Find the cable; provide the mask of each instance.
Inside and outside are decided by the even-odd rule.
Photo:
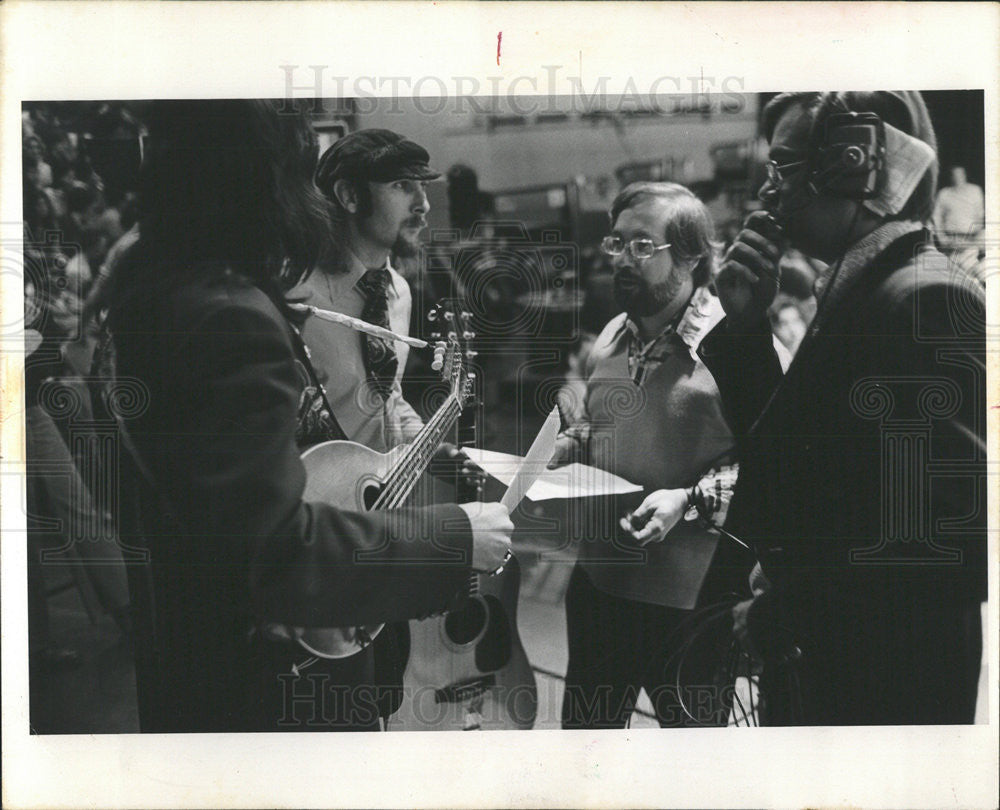
[[[861,215],[863,204],[860,200],[854,200],[856,207],[855,212],[845,236],[842,250],[831,271],[829,271],[818,301],[816,310],[806,336],[814,336],[818,330],[821,315],[841,269],[844,260],[851,247],[853,234]]]

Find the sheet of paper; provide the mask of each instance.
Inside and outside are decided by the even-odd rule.
[[[577,463],[573,463],[553,470],[546,469],[540,472],[537,478],[524,496],[532,501],[625,494],[642,491],[641,487],[601,469]],[[474,462],[484,469],[488,474],[509,487],[523,460],[522,456],[467,447],[464,450]]]
[[[513,480],[515,474],[523,461],[523,457],[518,455],[470,447],[461,448],[471,459],[491,476],[508,487]]]
[[[556,439],[561,423],[558,408],[553,408],[517,470],[501,502],[509,511],[513,511],[541,473],[545,471],[546,467],[554,452]]]
[[[632,493],[642,491],[642,487],[598,468],[577,463],[573,463],[553,470],[545,470],[525,496],[534,501],[601,496]]]

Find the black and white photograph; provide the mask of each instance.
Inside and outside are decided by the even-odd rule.
[[[664,56],[658,66],[650,25],[661,18],[698,29],[691,14],[669,4],[248,4],[266,27],[278,5],[326,27],[345,57],[317,49],[319,33],[297,31],[289,18],[279,38],[251,60],[213,64],[200,89],[194,68],[61,84],[7,73],[3,95],[4,541],[4,783],[8,806],[988,806],[996,795],[996,49],[943,84],[926,67],[882,66],[872,53],[866,71],[766,70]],[[188,63],[160,52],[187,25],[181,4],[112,4],[86,22],[92,49],[110,25],[156,19],[170,32],[144,63],[135,41],[125,52],[150,69]],[[780,47],[782,17],[809,4],[761,4],[764,26],[739,4],[704,4],[706,24]],[[55,793],[45,773],[57,756],[113,770],[92,792]],[[604,25],[616,46],[562,43],[548,62],[539,29],[552,35],[567,13]],[[855,4],[900,57],[903,8]],[[442,29],[432,62],[405,53],[404,9],[426,40]],[[53,19],[38,3],[13,3],[13,32]],[[234,19],[222,3],[199,36],[233,58],[217,38]],[[232,84],[239,62],[263,63],[261,81]],[[298,761],[310,783],[268,784]],[[969,26],[997,20],[956,3]],[[384,40],[384,66],[360,45]],[[833,33],[853,29],[828,3]],[[513,763],[481,783],[491,758]],[[644,61],[627,52],[631,36],[646,48]]]

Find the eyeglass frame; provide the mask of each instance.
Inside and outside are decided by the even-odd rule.
[[[786,178],[782,173],[790,168],[806,165],[809,161],[805,159],[794,161],[783,164],[779,164],[773,160],[769,160],[765,162],[765,169],[768,181],[774,186],[779,186]]]
[[[660,251],[672,247],[672,243],[666,243],[662,245],[656,245],[652,239],[644,238],[635,238],[626,242],[622,237],[609,234],[601,240],[600,248],[602,252],[609,256],[614,257],[620,256],[627,252],[634,261],[644,261],[651,258]],[[652,252],[647,256],[637,256],[635,252],[634,245],[640,243],[649,243],[652,247]],[[614,240],[616,239],[622,241],[622,249],[614,253],[606,247],[609,240]]]

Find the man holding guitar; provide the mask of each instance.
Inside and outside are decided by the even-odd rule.
[[[405,335],[410,325],[411,295],[408,283],[391,265],[390,256],[416,256],[429,209],[425,184],[442,176],[428,166],[429,155],[421,146],[386,129],[354,131],[337,142],[322,155],[316,173],[316,184],[330,202],[335,241],[313,273],[289,293],[290,300],[352,316]],[[400,384],[409,350],[406,344],[358,333],[345,326],[309,317],[300,330],[338,423],[350,439],[382,453],[402,443],[414,440],[424,421],[403,397]],[[447,445],[441,455],[452,455],[457,450]],[[303,443],[312,444],[308,436],[301,436]]]
[[[301,630],[400,621],[447,608],[463,590],[472,571],[487,573],[502,565],[513,528],[504,508],[495,504],[347,511],[310,494],[297,440],[297,424],[323,425],[326,439],[344,438],[295,329],[281,291],[299,282],[331,238],[325,204],[312,182],[317,142],[307,120],[263,101],[193,101],[155,103],[147,116],[150,134],[142,171],[141,238],[110,280],[108,325],[117,357],[114,386],[107,393],[107,406],[119,416],[123,444],[119,525],[125,541],[148,551],[147,563],[129,568],[136,637],[136,668],[141,731],[178,732],[377,730],[387,713],[386,694],[394,684],[372,643],[343,660],[311,652],[301,643]]]
[[[300,327],[325,400],[349,441],[318,445],[304,455],[314,495],[350,509],[402,505],[414,490],[416,480],[433,459],[436,469],[461,466],[464,489],[476,474],[474,467],[455,446],[445,441],[462,407],[463,372],[457,372],[452,394],[426,425],[402,394],[400,385],[409,347],[401,340],[392,341],[317,317],[308,317]],[[425,185],[441,175],[429,167],[427,150],[389,130],[373,129],[351,133],[335,143],[320,159],[315,182],[330,202],[334,242],[313,273],[288,294],[291,302],[354,317],[404,336],[410,325],[411,297],[408,283],[391,265],[390,258],[416,256],[429,207]],[[441,665],[455,650],[437,650],[438,625],[418,627],[412,656],[407,622],[361,627],[362,634],[374,636],[375,658],[394,683],[400,682],[407,664],[429,672],[426,655],[434,660],[433,675],[416,683],[408,677],[407,689],[422,692],[452,686],[450,675],[437,676]],[[359,648],[358,636],[352,628],[325,628],[301,633],[299,640],[317,653],[347,657]],[[516,583],[510,587],[511,572],[499,585],[498,601],[477,601],[475,605],[496,606],[502,599],[506,608],[499,617],[484,611],[482,623],[508,621],[504,632],[516,639]],[[329,438],[320,411],[304,408],[298,441],[303,449]],[[404,708],[398,722],[402,728],[444,727],[444,722],[419,722],[409,696],[403,696]],[[484,660],[484,646],[491,638],[484,629],[458,648]],[[520,653],[528,679],[531,673],[518,643],[508,642],[493,663]],[[454,318],[455,340],[468,330],[455,313],[437,313],[448,332],[447,318]],[[458,344],[456,357],[448,356],[446,372],[454,374],[464,358]],[[430,491],[416,490],[421,498],[430,499]],[[367,493],[354,503],[354,492]],[[394,712],[398,703],[394,699],[387,708]],[[469,675],[456,664],[455,673]]]

